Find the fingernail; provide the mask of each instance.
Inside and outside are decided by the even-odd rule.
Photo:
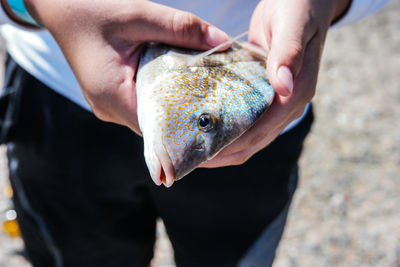
[[[209,45],[213,47],[214,47],[224,42],[228,41],[229,38],[227,34],[220,30],[212,26],[208,26],[207,29],[205,36],[205,40],[207,43]]]
[[[293,76],[289,68],[285,66],[281,66],[278,70],[277,75],[278,78],[284,86],[288,89],[290,95],[293,91],[293,86],[294,88],[293,80]]]

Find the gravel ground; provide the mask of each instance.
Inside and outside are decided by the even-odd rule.
[[[312,132],[306,142],[305,149],[300,162],[301,170],[301,181],[293,203],[287,225],[274,266],[377,266],[400,267],[400,145],[400,77],[400,1],[392,1],[386,8],[377,14],[353,25],[331,31],[327,41],[319,78],[318,91],[314,101],[316,120]],[[30,266],[20,254],[22,243],[20,239],[12,239],[0,232],[0,266],[9,267]],[[151,266],[174,266],[170,245],[160,222],[159,233],[160,239],[156,246],[156,256]],[[0,150],[0,191],[7,183],[7,173],[3,146]],[[4,217],[1,212],[8,204],[4,196],[0,196],[0,220]]]

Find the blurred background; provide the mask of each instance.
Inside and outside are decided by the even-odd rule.
[[[300,163],[301,171],[301,180],[290,211],[288,222],[277,256],[274,266],[377,266],[400,267],[400,1],[394,0],[380,12],[353,25],[331,30],[328,37],[320,71],[317,93],[314,102],[316,118],[312,131],[307,140]],[[11,206],[7,177],[7,165],[4,145],[0,150],[0,266],[9,267],[27,267],[31,265],[23,258],[23,244],[16,231],[12,222],[14,214],[8,210]],[[174,266],[172,251],[161,222],[159,222],[158,234],[159,239],[156,245],[156,254],[151,266]],[[4,44],[0,43],[1,59],[4,59]]]

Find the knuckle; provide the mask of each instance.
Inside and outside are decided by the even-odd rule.
[[[313,90],[309,90],[308,95],[307,96],[309,101],[311,101],[314,97],[316,92],[315,89]]]
[[[110,118],[110,113],[108,108],[107,107],[104,96],[103,94],[93,94],[93,93],[86,96],[88,103],[92,110],[94,115],[99,119],[103,121],[111,121]]]
[[[296,110],[294,114],[295,119],[299,119],[303,114],[304,113],[304,109],[298,109],[300,110]]]
[[[240,152],[239,152],[234,162],[233,161],[233,165],[242,165],[247,162],[247,161],[250,157],[250,155],[249,155],[244,151]]]
[[[287,54],[288,60],[292,62],[296,65],[298,65],[301,61],[303,56],[304,50],[302,45],[299,41],[295,40],[294,40],[287,42]]]
[[[174,23],[172,27],[175,37],[176,38],[180,40],[185,40],[193,38],[197,32],[198,33],[201,29],[201,26],[198,19],[197,18],[194,14],[187,12],[181,11],[177,11],[174,15],[172,23]]]
[[[265,137],[266,133],[262,132],[258,132],[249,142],[249,143],[248,147],[252,147],[257,145],[263,141]]]
[[[93,112],[95,116],[99,119],[103,121],[108,121],[108,117],[102,108],[101,109],[98,105],[94,104],[92,104],[90,105]]]

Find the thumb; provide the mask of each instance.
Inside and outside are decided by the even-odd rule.
[[[187,48],[205,50],[209,49],[229,40],[228,35],[219,29],[202,20],[193,14],[148,1],[146,1],[146,9],[151,23],[147,25],[150,29],[145,32],[147,41],[156,41]]]
[[[271,31],[271,38],[270,51],[267,62],[267,72],[272,86],[279,95],[288,96],[292,94],[295,80],[298,73],[299,73],[303,63],[304,54],[307,44],[312,38],[314,33],[309,26],[305,25],[301,18],[292,17],[291,19],[285,20],[281,20]]]

